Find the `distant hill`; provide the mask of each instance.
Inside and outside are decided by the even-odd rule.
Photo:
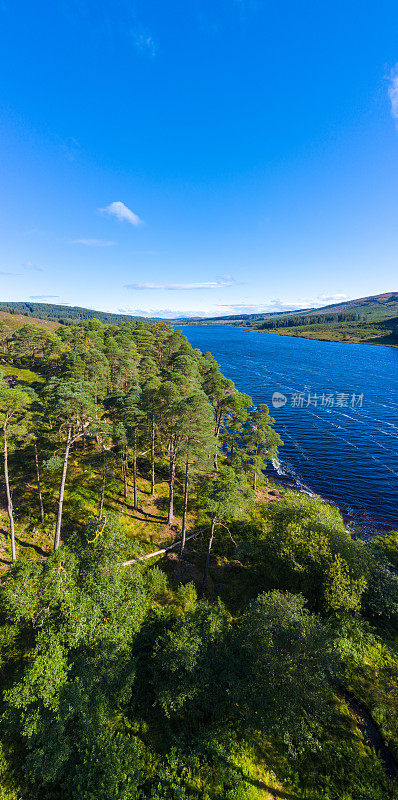
[[[210,317],[179,318],[173,322],[194,324],[199,322],[203,324],[216,323],[233,323],[249,321],[256,322],[278,319],[283,320],[300,315],[304,316],[311,315],[326,315],[331,313],[336,314],[349,312],[356,313],[373,320],[381,320],[395,316],[398,312],[398,292],[390,292],[382,294],[341,302],[317,308],[295,309],[290,311],[268,312]]]
[[[50,320],[62,324],[71,324],[76,323],[82,320],[95,318],[106,324],[118,324],[122,322],[155,321],[150,318],[105,312],[84,308],[45,303],[27,302],[16,302],[6,301],[0,303],[0,311],[5,312],[11,315],[21,315],[42,320]]]
[[[223,323],[228,322],[234,323],[243,320],[253,320],[284,316],[290,313],[298,314],[301,313],[306,313],[316,309],[300,309],[289,312],[284,311],[274,312],[268,312],[247,314],[225,315],[214,317],[202,317],[198,316],[192,317],[180,317],[172,320],[172,322],[183,324],[210,323]]]
[[[326,306],[316,309],[316,313],[334,313],[357,312],[365,316],[374,319],[385,318],[396,315],[398,311],[398,292],[391,292],[357,299],[356,299]],[[293,314],[298,312],[289,312]]]
[[[398,291],[381,294],[310,309],[300,309],[284,312],[269,312],[208,318],[180,319],[178,324],[228,324],[252,330],[283,335],[343,342],[363,342],[396,346],[398,342]]]
[[[199,324],[229,324],[248,329],[299,337],[351,342],[369,342],[392,345],[398,344],[398,291],[381,294],[332,304],[320,308],[298,309],[289,311],[220,316],[208,318],[183,318],[163,321],[172,325]],[[122,322],[154,322],[157,318],[151,318],[105,312],[86,308],[45,303],[0,301],[0,323],[4,322],[11,327],[19,327],[29,321],[54,329],[59,325],[73,324],[83,320],[96,318],[106,324],[118,324]]]

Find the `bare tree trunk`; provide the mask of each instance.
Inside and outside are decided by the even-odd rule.
[[[124,498],[126,504],[127,502],[127,454],[126,449],[125,449],[122,456],[122,470],[123,474],[124,490]]]
[[[41,489],[40,472],[38,455],[36,439],[34,439],[34,448],[35,456],[36,474],[38,494],[40,509],[41,522],[43,525],[45,521],[44,508]]]
[[[221,429],[222,412],[217,411],[216,414],[216,424],[215,428],[216,446],[216,450],[214,456],[214,468],[217,473],[218,471],[218,446],[220,429]]]
[[[4,471],[6,488],[7,502],[7,508],[10,524],[10,532],[12,555],[12,561],[16,561],[15,532],[13,512],[13,506],[9,483],[8,460],[8,448],[7,427],[7,423],[5,422],[3,427],[4,435]]]
[[[257,485],[257,472],[255,466],[254,467],[254,474],[253,485],[254,491],[256,491]],[[259,448],[258,443],[257,443],[255,455],[256,455],[256,459],[258,456]]]
[[[66,479],[68,464],[68,460],[70,449],[72,442],[72,430],[70,426],[68,429],[67,440],[64,458],[62,474],[60,487],[57,518],[54,542],[54,550],[57,550],[60,545],[61,531],[62,515],[64,495]]]
[[[107,450],[103,449],[103,475],[101,493],[99,513],[99,520],[101,520],[103,515],[103,510],[105,494],[106,483],[107,471],[106,466],[107,468],[106,459],[106,451]]]
[[[124,499],[126,503],[127,501],[127,478],[126,467],[124,463],[123,466],[123,474],[124,494]]]
[[[208,546],[208,552],[207,552],[205,568],[203,579],[203,587],[207,590],[208,583],[208,579],[210,560],[211,550],[214,537],[214,532],[216,521],[216,516],[213,516],[212,519],[210,536]]]
[[[154,413],[152,413],[152,419],[151,442],[151,496],[154,497],[155,495],[155,428]]]
[[[183,509],[182,526],[181,553],[183,555],[185,547],[186,534],[187,516],[188,497],[189,485],[189,457],[187,454],[186,463],[185,477],[184,500]]]
[[[173,518],[174,496],[175,473],[176,469],[176,456],[172,441],[170,444],[170,467],[169,490],[169,504],[167,524],[171,525]]]
[[[137,484],[137,469],[136,446],[136,433],[134,429],[134,440],[133,463],[133,496],[134,510],[138,510]]]

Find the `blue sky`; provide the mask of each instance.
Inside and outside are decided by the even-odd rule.
[[[187,0],[163,2],[124,0],[0,0],[0,238],[0,299],[70,303],[99,309],[171,316],[188,313],[223,314],[309,306],[398,289],[398,3],[337,0],[332,3],[265,0]]]

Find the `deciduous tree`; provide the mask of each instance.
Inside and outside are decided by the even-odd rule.
[[[223,466],[216,475],[206,478],[203,483],[206,509],[211,519],[211,525],[203,581],[203,586],[207,588],[211,552],[216,525],[225,523],[239,516],[243,511],[248,500],[252,497],[252,493],[245,481],[243,476],[238,475],[231,466]]]

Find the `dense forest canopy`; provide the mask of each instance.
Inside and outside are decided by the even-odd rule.
[[[4,496],[0,640],[2,680],[0,751],[0,798],[7,800],[145,800],[268,800],[273,797],[334,800],[385,800],[393,797],[398,753],[396,688],[398,600],[398,534],[394,531],[367,544],[351,537],[338,510],[315,499],[273,486],[265,470],[283,444],[266,405],[257,406],[224,375],[212,355],[192,348],[185,337],[164,322],[104,324],[96,318],[61,326],[53,332],[31,323],[1,332],[0,414]],[[376,730],[384,748],[379,747],[371,730]]]
[[[73,324],[86,319],[98,319],[104,323],[117,324],[126,321],[131,321],[144,320],[144,317],[119,314],[72,306],[55,304],[42,302],[12,301],[4,301],[0,303],[0,311],[6,312],[12,314],[24,315],[30,317],[36,317],[46,320],[55,320],[63,324]]]

